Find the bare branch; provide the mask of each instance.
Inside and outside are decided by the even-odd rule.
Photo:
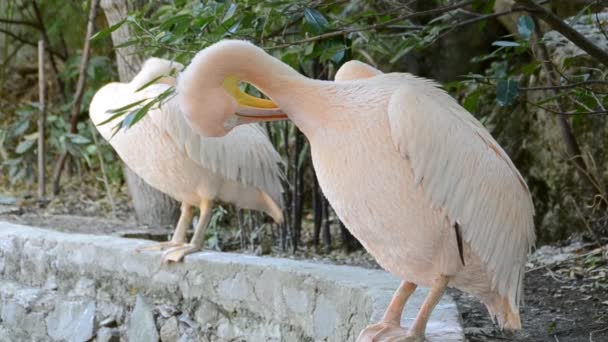
[[[11,31],[0,28],[0,34],[4,34],[7,36],[20,43],[34,47],[35,47],[39,46],[37,42],[30,41],[25,38],[18,35]],[[64,60],[65,58],[55,50],[51,49],[47,46],[47,52],[48,52],[54,56],[58,57]]]
[[[43,19],[41,12],[36,2],[37,1],[32,1],[31,4],[38,22],[37,26],[41,34],[47,48],[47,49],[51,49],[51,45],[49,37]],[[55,80],[59,90],[59,94],[65,102],[65,86],[63,82],[59,77],[59,70],[53,54],[51,54],[50,57],[51,66],[55,75]]]
[[[38,27],[37,23],[24,20],[19,20],[4,18],[0,18],[0,23],[8,24],[13,25],[18,25],[29,26],[37,29]]]
[[[526,91],[532,91],[551,90],[551,89],[555,90],[559,90],[568,89],[586,86],[593,85],[608,85],[608,81],[598,80],[590,80],[584,81],[563,85],[542,86],[540,87],[520,87],[519,90]]]
[[[70,127],[70,133],[77,133],[77,128],[78,120],[81,113],[81,105],[85,87],[90,54],[90,39],[93,34],[94,26],[94,21],[96,17],[99,0],[91,0],[90,9],[86,32],[84,40],[84,44],[79,72],[79,74],[71,112]],[[53,174],[53,193],[56,195],[59,191],[60,180],[62,171],[64,167],[68,152],[64,151],[61,156]]]
[[[515,2],[523,7],[527,11],[534,16],[542,20],[577,46],[606,66],[608,66],[608,53],[598,46],[589,40],[583,35],[567,24],[558,16],[531,0],[515,0]]]

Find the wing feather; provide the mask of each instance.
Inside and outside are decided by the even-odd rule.
[[[407,75],[407,79],[393,94],[389,103],[388,114],[393,143],[402,156],[410,161],[416,184],[422,186],[434,206],[444,208],[450,223],[460,225],[464,239],[486,264],[491,272],[493,286],[502,294],[508,297],[513,308],[518,308],[522,277],[526,256],[535,241],[533,222],[534,211],[531,196],[524,180],[507,155],[481,124],[452,98],[431,81]]]
[[[283,205],[282,194],[282,180],[284,179],[282,171],[282,159],[268,138],[264,129],[260,125],[252,124],[238,126],[225,136],[220,138],[204,137],[199,134],[190,127],[179,109],[177,101],[173,98],[162,104],[160,108],[151,110],[148,114],[155,125],[165,131],[174,141],[196,164],[228,179],[249,186],[255,187],[267,193],[281,209]],[[159,84],[148,87],[144,90],[146,97],[153,98],[169,86]]]

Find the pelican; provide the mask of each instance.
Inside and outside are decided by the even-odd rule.
[[[152,57],[145,62],[141,70],[130,83],[111,83],[103,87],[93,97],[89,111],[91,119],[102,136],[110,143],[125,163],[148,184],[181,202],[181,214],[174,233],[170,241],[138,249],[143,250],[166,250],[163,256],[163,262],[176,262],[182,260],[184,256],[202,249],[206,230],[214,202],[218,200],[231,203],[240,208],[259,210],[265,212],[277,222],[282,222],[282,190],[280,165],[281,159],[264,132],[263,128],[256,124],[240,126],[222,138],[203,137],[189,127],[179,109],[175,98],[170,99],[157,108],[152,108],[140,122],[127,129],[122,129],[112,137],[112,123],[100,124],[110,116],[107,111],[142,100],[154,98],[175,84],[175,78],[166,76],[174,69],[183,70],[182,64]],[[186,233],[193,220],[193,207],[200,207],[200,217],[190,243],[186,243]],[[258,106],[270,105],[270,101],[251,99]],[[239,94],[245,103],[249,97],[235,89],[234,94]],[[145,87],[150,82],[156,83]]]
[[[526,183],[508,156],[479,122],[434,82],[405,73],[384,74],[360,63],[350,63],[338,75],[344,80],[334,82],[309,79],[252,44],[244,41],[224,40],[200,51],[179,77],[177,85],[180,107],[191,126],[203,135],[222,136],[243,123],[279,119],[287,115],[310,140],[312,159],[320,186],[340,219],[384,269],[403,279],[381,321],[364,329],[359,336],[359,341],[423,341],[430,314],[448,286],[458,288],[479,298],[503,328],[521,329],[519,310],[526,257],[534,243],[533,203]],[[238,82],[247,82],[254,85],[272,100],[285,114],[269,114],[262,108],[249,108],[246,112],[231,91]],[[409,329],[399,326],[404,305],[418,285],[431,288]],[[360,70],[352,75],[347,69]],[[207,107],[212,99],[214,108]]]

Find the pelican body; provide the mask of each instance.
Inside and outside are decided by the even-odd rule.
[[[182,203],[182,212],[172,241],[140,249],[149,250],[170,248],[163,257],[164,261],[179,261],[187,254],[200,250],[204,241],[205,230],[214,201],[233,203],[236,207],[264,211],[279,223],[283,220],[282,209],[282,192],[280,164],[281,160],[262,128],[256,124],[240,126],[229,134],[221,138],[202,137],[188,126],[179,109],[175,98],[170,99],[157,108],[152,108],[144,118],[130,128],[122,129],[113,135],[114,122],[100,124],[110,116],[108,111],[141,100],[154,98],[175,84],[175,78],[165,76],[174,68],[181,70],[184,66],[165,60],[154,58],[148,60],[130,83],[111,83],[103,87],[95,94],[90,106],[90,117],[100,133],[112,146],[127,166],[151,186],[167,194]],[[201,215],[190,244],[186,244],[186,232],[192,221],[193,207],[200,207]],[[157,79],[157,83],[141,88]]]
[[[516,329],[521,327],[519,313],[525,260],[534,240],[532,200],[525,182],[507,155],[480,123],[434,82],[405,73],[385,74],[360,62],[347,63],[338,73],[338,81],[332,82],[308,79],[253,45],[242,41],[222,41],[199,52],[179,78],[180,105],[190,124],[202,134],[219,136],[230,131],[235,116],[241,118],[237,104],[221,86],[222,80],[229,77],[253,84],[272,100],[297,125],[310,141],[312,160],[321,188],[340,219],[383,268],[404,280],[390,304],[382,321],[363,330],[359,341],[419,341],[423,339],[428,318],[447,286],[456,287],[482,300],[502,327]],[[412,326],[407,330],[399,326],[402,311],[407,299],[418,285],[432,288]],[[208,111],[206,117],[197,115],[210,92],[224,99],[224,107]],[[276,119],[262,114],[245,116],[248,121]]]

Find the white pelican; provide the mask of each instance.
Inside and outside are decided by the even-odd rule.
[[[516,329],[521,327],[519,309],[526,256],[535,240],[533,224],[533,205],[526,183],[507,155],[480,123],[434,82],[404,73],[381,74],[370,67],[362,75],[365,79],[335,82],[308,79],[251,43],[227,40],[217,43],[199,52],[178,79],[180,107],[191,125],[204,135],[221,136],[240,123],[275,119],[279,116],[265,114],[262,109],[251,108],[245,116],[231,90],[237,81],[250,82],[272,99],[310,140],[313,162],[321,188],[339,217],[382,267],[404,280],[388,308],[382,321],[365,329],[358,338],[362,341],[400,340],[405,341],[423,341],[428,318],[447,286],[455,287],[474,295],[484,302],[501,327]],[[413,324],[406,330],[399,326],[402,310],[408,297],[419,285],[431,288]],[[215,107],[207,107],[212,99]]]
[[[281,173],[279,166],[281,159],[264,132],[263,128],[256,124],[240,126],[223,138],[209,138],[203,137],[190,128],[182,115],[174,98],[153,109],[139,122],[127,129],[122,129],[112,137],[114,122],[99,125],[111,115],[107,111],[144,99],[152,99],[176,83],[173,77],[158,78],[169,74],[172,69],[182,70],[184,66],[167,60],[153,58],[146,61],[141,70],[130,83],[111,83],[103,87],[95,94],[90,106],[90,117],[103,137],[109,142],[123,160],[132,170],[153,187],[171,196],[182,203],[180,218],[171,241],[146,247],[139,250],[160,250],[169,248],[162,257],[164,262],[179,261],[186,255],[202,249],[207,224],[212,210],[213,202],[217,200],[232,203],[241,208],[260,210],[265,212],[277,222],[283,221]],[[200,207],[200,218],[195,228],[195,233],[190,243],[186,243],[186,232],[192,221],[193,206]],[[251,102],[259,106],[272,105],[270,101],[256,99]],[[136,90],[157,79],[158,83],[149,86],[142,90]]]

